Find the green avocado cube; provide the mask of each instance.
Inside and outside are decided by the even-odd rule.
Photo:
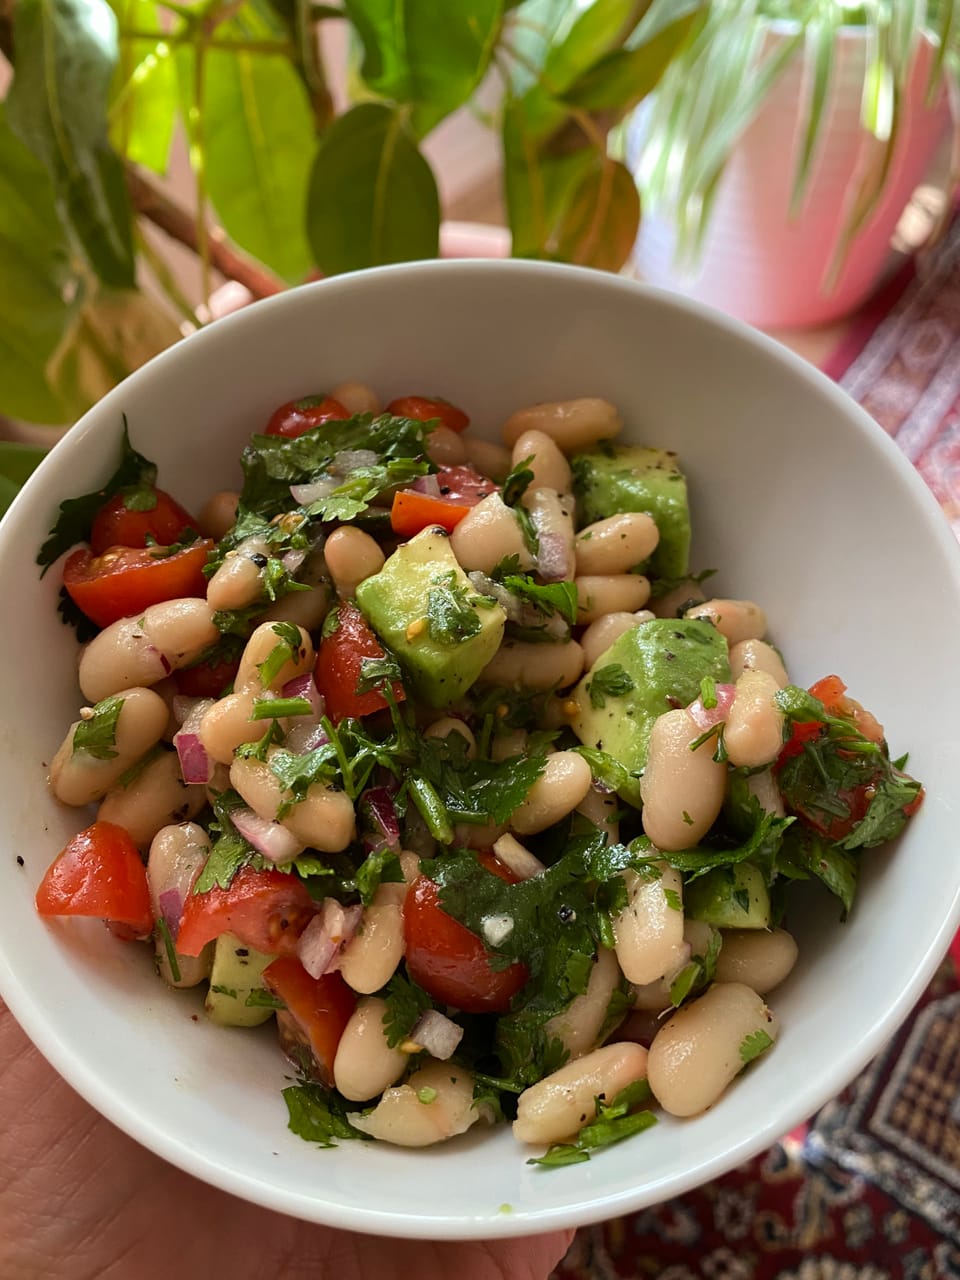
[[[659,542],[645,569],[650,577],[681,578],[688,574],[691,530],[686,481],[674,452],[650,447],[623,447],[602,445],[571,459],[580,528],[621,512],[642,512],[651,516],[659,529]]]
[[[684,886],[684,908],[689,917],[720,928],[769,929],[771,909],[768,888],[760,869],[746,861],[732,866],[715,868]]]
[[[275,1013],[262,982],[262,971],[277,957],[263,954],[245,944],[233,934],[225,933],[216,939],[209,989],[204,1006],[206,1015],[214,1022],[223,1026],[251,1027],[261,1025]]]
[[[620,636],[608,650],[600,656],[572,693],[578,708],[570,726],[585,745],[601,749],[619,761],[632,776],[619,792],[622,798],[640,807],[639,776],[645,766],[650,735],[655,719],[669,710],[689,705],[700,693],[701,682],[706,676],[721,684],[731,679],[727,642],[711,623],[698,620],[677,619],[655,619],[638,625]]]
[[[497,651],[503,635],[506,615],[499,603],[477,593],[453,554],[446,531],[436,526],[421,531],[392,554],[379,572],[363,581],[356,590],[357,603],[373,630],[396,656],[417,697],[435,709],[451,705],[468,690]]]

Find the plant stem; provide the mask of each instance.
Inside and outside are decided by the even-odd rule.
[[[198,225],[194,217],[160,190],[140,171],[128,164],[126,168],[127,185],[136,211],[179,243],[195,252],[199,252]],[[231,245],[220,228],[210,226],[204,221],[205,238],[208,245],[210,264],[223,275],[243,285],[257,298],[264,298],[283,291],[285,287],[282,281],[261,265],[248,257]]]
[[[227,37],[210,37],[204,42],[207,48],[229,52],[271,55],[293,56],[294,48],[291,42],[279,40],[274,41],[268,40],[253,41]],[[157,30],[122,27],[119,32],[121,40],[138,40],[173,45],[196,44],[197,38],[193,31],[183,31],[170,33]]]

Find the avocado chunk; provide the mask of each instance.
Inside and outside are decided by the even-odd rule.
[[[684,886],[684,905],[687,916],[718,928],[767,929],[770,925],[770,899],[763,873],[748,861],[729,866],[716,868]]]
[[[376,634],[395,654],[418,697],[432,707],[440,709],[458,700],[475,681],[500,646],[506,619],[505,611],[494,601],[478,594],[457,562],[444,529],[431,526],[397,549],[379,572],[359,584],[356,595],[358,605]]]
[[[573,482],[580,527],[622,512],[642,512],[651,516],[659,529],[659,543],[645,568],[649,576],[655,578],[681,578],[688,574],[691,531],[686,481],[674,452],[650,447],[601,446],[572,458]]]
[[[209,989],[205,1002],[205,1013],[217,1025],[251,1027],[262,1024],[273,1015],[274,1009],[270,1004],[268,994],[262,982],[262,973],[275,957],[263,954],[249,947],[233,934],[225,933],[216,940]]]
[[[639,776],[645,766],[650,733],[656,718],[669,710],[689,705],[699,694],[702,679],[709,677],[720,684],[731,679],[726,639],[709,623],[698,620],[653,619],[623,634],[602,654],[572,693],[578,708],[570,726],[585,745],[601,749],[619,761],[632,776],[619,792],[622,798],[640,807]]]

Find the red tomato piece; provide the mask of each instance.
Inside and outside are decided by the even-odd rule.
[[[469,505],[460,505],[448,500],[408,490],[401,490],[395,494],[391,511],[391,525],[395,533],[404,538],[411,538],[424,529],[433,526],[439,526],[448,532],[452,531],[471,509]]]
[[[794,722],[791,727],[791,736],[781,750],[776,762],[775,769],[781,767],[786,761],[802,752],[804,743],[811,741],[819,737],[825,727],[820,722],[812,721],[810,722]]]
[[[348,717],[361,718],[385,709],[388,705],[381,693],[374,689],[361,694],[356,693],[364,659],[384,657],[384,650],[360,611],[354,605],[342,604],[338,607],[335,630],[322,638],[317,654],[314,677],[317,688],[325,700],[327,713],[334,724]],[[406,695],[400,681],[392,684],[394,700],[403,701]]]
[[[442,425],[460,433],[469,425],[470,419],[466,413],[445,399],[437,397],[407,396],[394,399],[386,407],[386,413],[425,422],[438,419]]]
[[[409,887],[404,906],[405,959],[409,976],[435,999],[470,1013],[504,1012],[509,1009],[511,1000],[527,981],[528,969],[519,961],[500,971],[491,968],[490,955],[481,938],[446,913],[440,905],[438,887],[426,876],[421,876]]]
[[[36,906],[40,916],[82,916],[100,918],[117,925],[126,926],[131,937],[147,937],[152,932],[154,921],[145,869],[136,845],[125,829],[113,823],[98,821],[71,838],[48,869],[37,891]]]
[[[342,421],[350,418],[350,412],[337,400],[327,395],[316,395],[289,402],[279,407],[272,415],[265,430],[265,434],[281,436],[288,438],[297,438],[312,429],[329,421]]]
[[[826,711],[831,714],[836,714],[837,710],[846,700],[843,696],[847,687],[843,681],[836,675],[830,675],[820,679],[810,686],[808,692],[822,702]]]
[[[440,496],[448,501],[471,507],[499,489],[495,482],[468,464],[461,465],[441,465],[436,472]]]
[[[173,674],[179,693],[188,697],[209,698],[219,698],[235,678],[239,665],[239,658],[199,662],[189,667],[178,670]]]
[[[64,565],[63,578],[67,592],[86,616],[102,628],[123,617],[137,616],[150,605],[173,599],[206,596],[206,581],[202,571],[214,543],[209,540],[200,540],[171,555],[163,555],[164,548],[142,548],[112,547],[99,557],[86,548],[71,553]]]
[[[300,877],[272,869],[258,870],[248,866],[238,870],[227,889],[215,887],[203,893],[190,893],[185,905],[176,941],[177,952],[189,956],[198,956],[207,943],[229,931],[247,945],[265,954],[290,955],[295,953],[299,936],[316,912],[316,907]]]
[[[148,546],[148,538],[153,539],[153,544],[168,546],[178,542],[185,533],[198,528],[196,520],[165,491],[154,489],[156,504],[151,510],[134,510],[126,508],[124,492],[119,492],[109,499],[96,515],[91,530],[89,541],[94,556],[101,556],[109,549],[117,546],[141,548]]]
[[[343,1032],[357,1002],[357,997],[337,972],[312,978],[294,956],[285,956],[273,961],[263,972],[263,980],[270,991],[285,1003],[297,1040],[309,1048],[321,1082],[328,1087],[333,1087],[333,1061]]]

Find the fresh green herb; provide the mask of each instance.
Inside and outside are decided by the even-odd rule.
[[[597,710],[605,707],[607,697],[621,697],[635,689],[635,682],[619,663],[610,663],[593,672],[587,685],[591,706]]]
[[[356,469],[329,493],[317,499],[303,509],[310,520],[352,522],[385,492],[407,484],[428,472],[431,468],[426,461],[410,458],[398,458],[380,464]]]
[[[438,1096],[438,1091],[434,1088],[428,1086],[424,1086],[418,1090],[417,1095],[419,1102],[424,1105],[429,1105],[433,1103]]]
[[[754,1061],[773,1045],[773,1040],[765,1030],[759,1029],[745,1036],[739,1047],[739,1056],[744,1066]]]
[[[121,460],[116,470],[102,488],[78,497],[68,499],[61,503],[57,520],[37,557],[37,563],[43,567],[43,573],[65,552],[80,542],[87,540],[96,516],[107,500],[120,491],[124,493],[124,503],[130,510],[150,510],[157,503],[154,488],[157,475],[156,466],[134,450],[130,444],[126,417],[122,417]]]
[[[409,1038],[411,1032],[422,1013],[433,1006],[430,996],[413,981],[397,972],[389,981],[383,995],[387,1007],[383,1016],[383,1027],[389,1049],[395,1048]]]
[[[694,820],[688,812],[688,811],[684,809],[681,814],[683,822],[687,825],[693,825]]]
[[[675,911],[682,912],[683,906],[680,894],[675,890],[667,887],[663,892],[668,908]]]
[[[427,778],[414,773],[407,776],[405,786],[432,838],[443,845],[450,845],[454,838],[454,830],[445,806],[436,789]]]
[[[222,995],[227,998],[238,999],[238,993],[236,989],[218,984],[211,984],[209,988],[211,993]]]
[[[537,533],[531,516],[528,510],[521,504],[511,508],[520,528],[526,550],[534,557],[539,556],[540,546],[539,537]]]
[[[680,577],[658,577],[652,580],[650,598],[654,600],[659,599],[686,585],[693,587],[699,586],[717,572],[715,569],[708,569],[694,575],[687,574]],[[700,603],[699,598],[692,598],[690,604]]]
[[[361,660],[360,671],[354,694],[359,697],[369,692],[381,690],[383,685],[402,682],[402,672],[396,659],[388,655],[378,658],[365,658]]]
[[[254,1008],[262,1007],[277,1010],[286,1010],[286,1004],[263,987],[254,987],[249,992],[244,1002],[245,1007]]]
[[[101,760],[114,759],[118,754],[116,747],[116,732],[118,719],[125,701],[124,696],[112,695],[97,703],[89,718],[80,720],[74,732],[72,743],[72,754],[82,753]]]
[[[661,861],[683,873],[687,882],[694,881],[712,869],[750,861],[764,869],[768,880],[772,878],[779,850],[785,834],[795,821],[793,817],[781,818],[772,813],[761,811],[756,826],[739,845],[732,846],[728,843],[716,849],[703,846],[677,851],[664,851],[654,848],[644,835],[632,841],[629,847],[639,866],[644,864],[650,868]]]
[[[722,936],[719,930],[713,930],[707,950],[703,956],[694,955],[691,960],[674,978],[670,987],[670,999],[673,1006],[678,1007],[692,994],[708,986],[713,980],[716,969],[716,965],[722,942]]]
[[[319,1085],[310,1083],[302,1083],[285,1088],[282,1092],[288,1111],[288,1128],[300,1137],[326,1148],[334,1147],[338,1140],[365,1139],[366,1135],[352,1125],[349,1120],[346,1104],[338,1094]]]
[[[388,849],[380,849],[370,853],[357,870],[355,881],[362,905],[367,906],[372,902],[377,890],[382,883],[402,883],[404,878],[399,858],[394,852]]]
[[[165,754],[165,748],[161,743],[157,743],[153,747],[137,760],[117,778],[116,785],[123,789],[129,788],[146,770],[153,762]]]
[[[155,926],[155,936],[162,942],[173,982],[178,984],[181,980],[181,972],[175,947],[167,922],[162,915],[157,919]]]
[[[576,623],[577,613],[577,591],[573,582],[567,581],[545,584],[537,583],[530,574],[508,573],[499,579],[504,587],[526,603],[531,604],[542,616],[547,617],[558,614],[571,626]]]
[[[308,698],[301,696],[276,698],[259,698],[254,700],[252,712],[249,718],[254,721],[308,715],[313,714],[313,708]]]
[[[247,865],[262,870],[268,865],[265,860],[236,830],[230,818],[230,812],[245,805],[239,794],[231,790],[226,790],[213,796],[212,801],[215,817],[209,828],[211,833],[218,836],[196,881],[193,890],[196,895],[215,888],[228,889],[238,871]]]
[[[532,455],[513,465],[503,482],[501,493],[502,500],[507,506],[514,507],[518,504],[534,478],[534,472],[529,468],[534,459]]]
[[[708,710],[715,709],[718,703],[716,684],[712,677],[706,676],[702,678],[700,686],[700,699],[703,707]]]
[[[454,733],[444,739],[424,738],[417,743],[418,757],[412,774],[407,777],[408,787],[413,777],[419,777],[430,784],[449,819],[454,822],[478,824],[506,822],[544,771],[547,756],[531,754],[501,762],[467,759],[468,746],[462,735]]]
[[[76,604],[65,588],[61,587],[58,595],[57,612],[63,625],[70,626],[75,629],[77,642],[82,644],[91,639],[101,630]]]
[[[292,623],[280,621],[273,624],[272,629],[278,637],[278,642],[258,667],[261,686],[266,688],[273,684],[283,667],[300,653],[303,642],[299,628]]]
[[[595,1103],[596,1119],[580,1131],[575,1142],[570,1144],[554,1144],[542,1157],[527,1160],[528,1164],[546,1167],[560,1167],[589,1160],[591,1152],[616,1143],[648,1129],[657,1123],[657,1117],[649,1110],[636,1110],[639,1106],[650,1098],[651,1093],[646,1080],[639,1080],[626,1087],[608,1105],[599,1097]]]
[[[446,644],[458,644],[479,633],[483,625],[464,587],[458,583],[456,573],[452,570],[433,579],[435,584],[428,593],[426,616],[429,636],[434,642]]]
[[[623,764],[610,754],[599,749],[582,746],[578,746],[571,749],[585,758],[590,765],[594,779],[603,784],[612,791],[619,791],[630,779],[632,775]]]

